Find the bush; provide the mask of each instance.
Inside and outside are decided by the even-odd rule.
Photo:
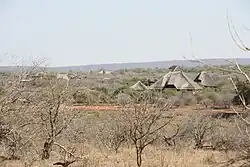
[[[122,94],[118,94],[117,98],[117,102],[118,104],[123,106],[128,104],[132,102],[130,101],[132,101],[130,96],[128,94],[120,93]]]
[[[206,109],[207,107],[208,109],[208,105],[209,106],[213,103],[211,99],[204,99],[200,101],[200,104],[204,105]]]
[[[127,141],[127,131],[126,126],[121,120],[117,120],[116,116],[108,120],[104,121],[104,123],[98,125],[101,126],[98,128],[97,137],[96,135],[97,139],[99,146],[106,148],[111,151],[113,151],[117,154],[121,146]]]
[[[164,89],[163,93],[167,95],[168,96],[174,96],[178,94],[178,91],[175,89]]]
[[[112,92],[111,96],[114,97],[121,93],[125,93],[123,92],[128,88],[124,86],[123,86],[121,87],[120,87],[116,89]]]
[[[217,103],[220,99],[219,94],[215,92],[211,92],[213,91],[209,92],[205,92],[204,96],[206,99],[210,99],[213,103]]]
[[[174,106],[183,106],[181,107],[186,106],[193,105],[197,103],[196,99],[194,97],[191,92],[180,92],[182,93],[177,92],[179,93],[174,96],[169,97],[170,101],[172,102]]]
[[[96,87],[95,90],[102,93],[107,94],[108,92],[107,88],[103,87]]]
[[[224,93],[221,95],[222,101],[221,100],[222,106],[223,104],[226,108],[226,106],[230,106],[232,103],[233,97],[234,99],[234,94],[230,93]]]
[[[95,103],[97,98],[96,92],[92,91],[94,90],[80,89],[82,90],[78,90],[74,93],[73,94],[74,101],[77,103],[82,103],[88,105]]]
[[[242,103],[239,97],[239,95],[243,97],[245,101],[245,103],[247,106],[250,102],[250,84],[248,82],[242,81],[238,81],[236,84],[236,86],[239,92],[238,93],[235,97],[234,95],[233,101],[232,99],[233,104],[237,105],[241,105]]]
[[[159,100],[162,101],[162,99],[167,99],[162,93],[154,91],[148,90],[149,91],[137,92],[133,92],[131,95],[136,103],[140,103],[141,101],[148,100],[146,101],[150,104],[154,104],[159,102]]]
[[[203,115],[201,112],[200,115],[190,115],[188,121],[188,125],[186,125],[187,131],[190,138],[192,139],[194,146],[195,149],[202,149],[207,147],[208,148],[212,148],[212,147],[211,143],[213,142],[215,133],[221,130],[222,126],[219,124],[209,116],[207,115]]]
[[[197,102],[195,98],[194,97],[191,92],[185,92],[182,96],[182,100],[185,106],[197,104]]]

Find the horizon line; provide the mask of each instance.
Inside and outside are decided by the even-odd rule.
[[[182,59],[166,60],[149,61],[132,62],[119,62],[103,63],[91,64],[75,65],[59,66],[55,65],[57,66],[40,66],[38,67],[45,68],[58,68],[73,67],[86,66],[90,66],[107,65],[112,65],[125,64],[129,64],[146,63],[151,63],[164,62],[181,61],[189,61],[194,63],[196,63],[192,61],[205,60],[222,60],[237,59],[235,60],[240,59],[250,59],[250,58],[240,58],[230,57],[228,58],[210,58],[194,59]],[[23,65],[25,66],[19,65],[0,65],[0,67],[20,67],[18,66],[23,67],[33,67],[28,65],[27,66]],[[198,61],[197,63],[199,63]]]
[[[163,62],[180,61],[189,61],[206,60],[224,60],[231,59],[229,60],[236,59],[250,59],[250,58],[239,58],[239,57],[237,58],[233,57],[225,58],[221,57],[223,58],[210,58],[194,59],[181,59],[165,60],[149,61],[142,61],[138,62],[140,61],[134,62],[118,62],[102,63],[90,64],[76,65],[60,66],[48,66],[51,67],[72,67],[85,66],[89,66],[104,65],[108,65],[125,64],[129,64],[146,63],[152,63]]]

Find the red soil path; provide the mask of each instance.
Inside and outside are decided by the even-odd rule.
[[[67,106],[72,109],[76,109],[84,111],[117,111],[119,108],[119,106]]]
[[[66,106],[67,108],[80,110],[83,111],[116,111],[120,109],[120,107],[118,106],[105,105],[101,106],[82,106],[78,105],[80,106]],[[177,108],[174,110],[177,112],[189,112],[194,111],[211,112],[225,112],[230,113],[234,111],[231,109],[219,109],[215,110],[211,109],[203,109],[199,108],[196,106],[191,106],[187,107]]]

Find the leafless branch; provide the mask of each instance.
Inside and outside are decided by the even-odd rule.
[[[56,142],[54,142],[54,146],[55,145],[59,147],[65,151],[67,153],[73,157],[76,158],[74,154],[66,149],[65,147],[60,144]]]
[[[237,115],[237,116],[247,124],[250,125],[250,122],[244,118],[243,118],[241,114],[240,115],[234,107],[232,107],[232,109]]]
[[[249,29],[246,25],[242,25],[244,26],[242,27],[248,31],[250,31],[250,27]]]
[[[232,20],[229,19],[228,10],[227,12],[227,18],[229,31],[230,35],[236,46],[240,49],[244,51],[250,51],[250,48],[247,47],[241,39],[237,31],[236,30],[236,29],[232,21]],[[236,41],[238,40],[239,42]]]

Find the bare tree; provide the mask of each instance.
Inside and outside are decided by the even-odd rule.
[[[172,115],[167,114],[167,110],[170,108],[170,103],[166,103],[165,107],[159,108],[155,106],[153,108],[152,104],[147,103],[149,99],[146,98],[139,104],[134,105],[127,109],[123,109],[127,111],[122,111],[123,115],[123,118],[125,122],[128,127],[128,136],[129,138],[132,142],[136,150],[136,152],[137,166],[140,167],[142,164],[142,157],[143,151],[148,145],[152,144],[156,141],[155,140],[159,138],[159,131],[163,129],[165,127],[170,124],[170,123],[173,119],[173,115],[171,114]]]
[[[58,146],[64,153],[64,155],[63,162],[60,161],[53,164],[54,165],[62,166],[63,167],[67,167],[77,161],[81,159],[80,157],[76,157],[74,154],[75,149],[74,149],[71,151],[68,150],[63,146],[55,142],[54,141],[54,145]]]
[[[42,94],[42,98],[41,95],[38,100],[40,101],[37,106],[38,106],[37,110],[39,115],[40,115],[40,124],[42,129],[44,130],[43,135],[45,135],[45,139],[42,152],[42,159],[49,159],[50,157],[50,153],[52,149],[52,147],[55,143],[57,139],[68,127],[72,121],[76,118],[77,112],[72,111],[68,112],[70,110],[63,107],[63,103],[65,100],[65,94],[67,93],[67,89],[63,88],[63,89],[58,88],[58,87],[59,86],[50,84],[46,94]],[[74,112],[72,116],[68,116],[70,112]]]
[[[176,131],[173,135],[169,136],[163,136],[163,139],[166,144],[168,147],[172,147],[176,146],[176,143],[175,138],[179,136],[180,131],[180,127],[178,126]]]
[[[123,121],[119,119],[119,115],[116,115],[117,118],[108,120],[105,124],[100,124],[99,133],[97,136],[101,144],[107,148],[112,151],[115,151],[117,154],[120,148],[127,140],[127,133],[126,135],[127,130],[126,126]]]
[[[213,136],[218,128],[222,128],[222,126],[218,125],[214,120],[213,121],[209,115],[201,115],[200,113],[200,116],[195,115],[194,117],[193,115],[189,118],[189,122],[188,124],[189,130],[187,130],[191,136],[191,137],[193,140],[194,144],[194,148],[196,149],[211,148],[212,150],[213,146],[209,144],[212,142],[211,141],[213,138]]]
[[[29,82],[25,83],[20,82],[25,78],[26,80],[28,76],[39,68],[45,61],[41,61],[39,62],[33,62],[31,68],[24,68],[23,66],[19,67],[16,71],[10,72],[8,78],[3,82],[8,83],[3,85],[4,91],[0,99],[0,118],[1,126],[0,135],[2,139],[1,144],[7,149],[8,159],[19,159],[22,152],[22,150],[24,154],[24,148],[29,147],[31,143],[30,136],[31,134],[27,134],[28,129],[34,125],[30,113],[33,107],[30,101],[34,96],[36,92],[36,87]]]

